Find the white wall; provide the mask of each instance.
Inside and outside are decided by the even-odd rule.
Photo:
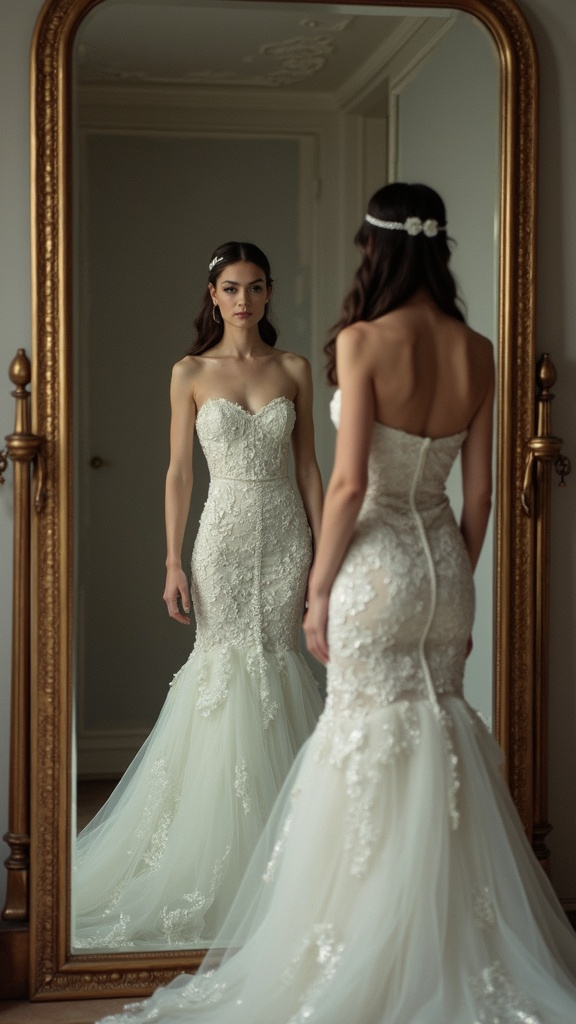
[[[553,419],[556,431],[565,438],[568,453],[576,456],[576,291],[571,280],[576,261],[576,197],[573,186],[576,175],[576,137],[573,112],[576,101],[576,6],[573,0],[520,0],[519,6],[525,12],[535,34],[541,60],[540,199],[538,313],[539,349],[550,351],[560,373]],[[28,61],[33,24],[41,6],[40,0],[20,0],[2,5],[0,41],[0,137],[10,143],[3,145],[0,169],[2,271],[0,283],[0,437],[13,430],[13,406],[5,371],[18,346],[30,346],[29,154],[28,125],[29,109]],[[551,669],[550,816],[555,828],[551,838],[554,878],[561,896],[576,898],[576,816],[574,809],[576,750],[576,650],[575,609],[576,569],[575,480],[569,480],[566,491],[554,493],[551,617]],[[5,832],[7,818],[8,710],[10,682],[11,498],[9,482],[0,492],[0,527],[4,541],[0,549],[0,699],[3,712],[0,724],[0,773],[4,782],[0,792],[0,831]]]

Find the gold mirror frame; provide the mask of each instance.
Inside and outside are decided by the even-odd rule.
[[[32,93],[34,336],[33,431],[44,439],[46,503],[35,519],[33,534],[32,624],[31,895],[30,993],[37,999],[106,995],[141,996],[195,962],[196,954],[69,954],[72,747],[73,563],[71,245],[71,211],[70,98],[72,41],[79,22],[101,0],[46,0],[37,25],[32,57]],[[526,444],[534,432],[534,333],[537,85],[536,55],[530,30],[513,0],[404,0],[403,6],[413,8],[453,8],[477,17],[489,30],[497,46],[501,68],[501,149],[498,446],[495,522],[494,640],[495,732],[505,752],[509,786],[530,837],[546,836],[546,750],[539,747],[546,702],[539,681],[546,677],[542,651],[547,645],[537,643],[535,540],[534,519],[523,514],[521,502]],[[399,0],[360,0],[380,7],[398,6]]]

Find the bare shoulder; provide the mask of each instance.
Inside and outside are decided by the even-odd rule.
[[[173,376],[179,379],[186,379],[198,372],[199,366],[199,361],[197,356],[187,355],[174,364],[172,370]]]
[[[359,321],[345,328],[338,334],[336,342],[337,366],[346,373],[352,370],[361,376],[373,376],[377,369],[381,371],[392,364],[395,370],[402,356],[407,338],[407,333],[401,321],[392,313],[384,316],[375,321]]]
[[[339,373],[343,372],[347,374],[352,366],[359,371],[362,367],[367,370],[372,361],[370,354],[374,346],[373,339],[374,332],[372,322],[358,321],[341,329],[336,338],[336,362]]]
[[[295,352],[284,350],[275,350],[281,361],[288,367],[294,367],[302,369],[310,365],[307,358]]]
[[[297,381],[302,381],[308,379],[311,373],[311,367],[307,358],[299,354],[290,351],[278,350],[277,354],[281,362],[283,368],[291,377]]]
[[[488,373],[494,374],[494,347],[492,341],[487,337],[466,326],[466,335],[470,353],[479,366],[480,366]]]
[[[188,395],[194,397],[195,390],[204,370],[203,360],[197,356],[187,355],[175,363],[172,369],[171,386],[173,391],[178,395]]]
[[[372,336],[374,332],[374,323],[362,321],[358,321],[340,330],[336,339],[336,344],[337,350],[344,351],[356,351],[359,347],[364,345]]]

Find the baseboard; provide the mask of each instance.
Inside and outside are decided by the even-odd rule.
[[[150,729],[136,729],[119,732],[112,730],[87,731],[78,736],[77,755],[77,773],[79,778],[95,778],[120,777],[126,770],[148,736]]]
[[[576,899],[571,898],[571,899],[566,898],[560,901],[563,908],[574,930],[576,930]]]

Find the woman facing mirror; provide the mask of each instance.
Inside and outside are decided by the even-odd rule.
[[[337,336],[328,346],[330,382],[338,383],[331,414],[338,431],[335,458],[310,585],[310,605],[304,625],[310,650],[329,663],[327,704],[316,731],[297,759],[226,925],[235,938],[224,955],[218,941],[195,978],[184,975],[119,1016],[106,1017],[100,1024],[343,1024],[521,1024],[568,1024],[576,1012],[576,939],[546,877],[532,853],[500,771],[500,749],[463,697],[463,674],[474,610],[472,574],[485,535],[491,494],[491,455],[494,366],[491,342],[464,324],[450,270],[445,207],[437,192],[425,186],[395,183],[378,190],[355,237],[363,259],[344,307]],[[448,472],[461,448],[464,510],[459,528],[444,491]]]
[[[300,633],[312,547],[320,526],[322,487],[314,450],[311,371],[304,357],[275,349],[277,333],[267,314],[273,281],[267,256],[252,243],[229,242],[216,249],[210,262],[208,284],[196,324],[197,338],[188,355],[174,365],[171,388],[170,462],[166,482],[167,571],[164,598],[171,618],[188,625],[191,596],[197,625],[196,643],[188,660],[174,678],[168,698],[153,731],[104,807],[77,839],[75,855],[73,941],[74,948],[135,949],[206,947],[220,930],[252,852],[299,747],[310,734],[322,709],[318,687],[300,651]],[[191,592],[181,562],[181,549],[191,499],[193,438],[196,431],[212,477],[192,556]],[[294,455],[297,492],[288,478],[290,442]]]

